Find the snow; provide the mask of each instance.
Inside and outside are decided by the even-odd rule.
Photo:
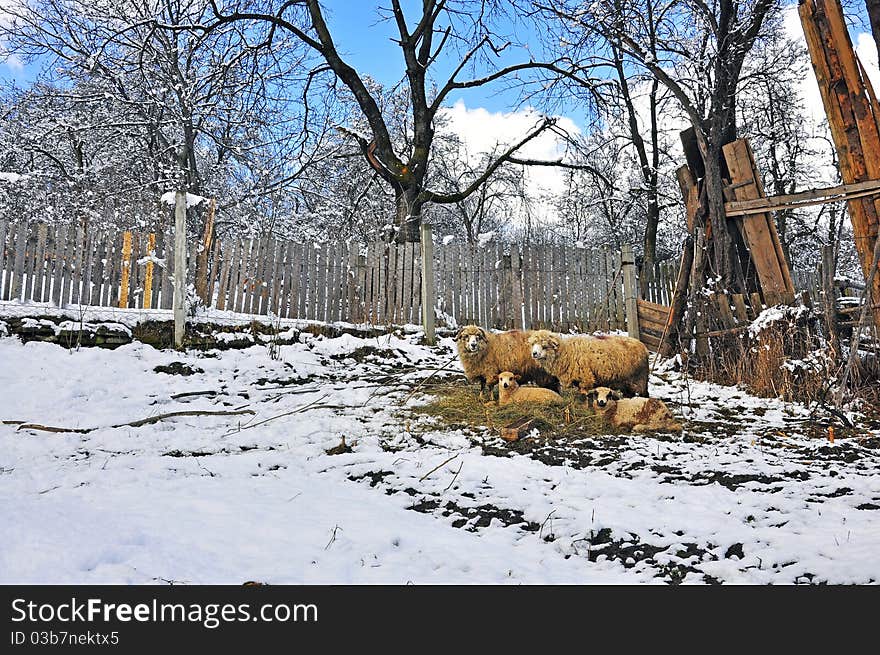
[[[418,335],[322,338],[303,333],[299,343],[277,347],[278,360],[265,345],[209,353],[161,351],[137,342],[114,350],[67,348],[0,337],[0,421],[26,421],[73,428],[98,428],[85,434],[39,432],[0,422],[0,520],[5,527],[0,554],[0,583],[272,583],[663,583],[675,568],[685,583],[703,583],[710,577],[729,583],[878,582],[880,576],[880,504],[877,439],[824,441],[806,436],[810,412],[801,406],[752,397],[739,389],[683,379],[671,360],[656,366],[650,389],[686,421],[685,435],[596,437],[558,446],[558,461],[510,451],[493,430],[467,431],[414,415],[412,408],[428,399],[413,386],[452,358],[451,338],[432,348],[418,344]],[[172,411],[237,409],[256,412],[238,416],[186,416],[137,427],[106,427]],[[154,367],[180,361],[199,371],[187,377],[154,372]],[[344,436],[352,452],[328,455]],[[512,522],[490,508],[521,514],[522,522]]]
[[[454,241],[455,237],[455,236],[451,234],[449,235],[445,235],[442,240],[442,244],[445,245],[443,246],[448,245]]]
[[[29,178],[27,175],[23,175],[11,172],[0,172],[0,181],[7,182],[13,184],[21,181],[25,181]]]
[[[186,196],[186,207],[188,208],[199,205],[207,200],[206,198],[195,194],[187,193]],[[160,196],[160,202],[172,206],[176,205],[176,191],[168,191]]]
[[[490,242],[495,238],[495,231],[491,231],[487,232],[478,234],[478,246],[482,247],[486,245]]]

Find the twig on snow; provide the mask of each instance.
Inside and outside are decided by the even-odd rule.
[[[213,416],[255,414],[252,410],[233,411],[227,410],[186,410],[166,413],[126,423],[88,428],[70,428],[49,426],[33,423],[22,423],[17,427],[17,431],[26,429],[57,433],[75,433],[86,434],[107,427],[111,428],[130,427],[138,427],[158,422],[170,418],[185,416]]]
[[[451,461],[460,456],[458,452],[456,454],[446,460],[439,465],[429,471],[419,479],[420,482],[423,481],[434,472],[438,470]]]

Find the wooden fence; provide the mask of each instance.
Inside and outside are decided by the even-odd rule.
[[[391,325],[421,322],[421,259],[419,243],[400,244],[374,243],[367,246],[345,242],[298,243],[266,237],[214,239],[207,257],[199,257],[200,241],[192,238],[188,254],[188,282],[198,282],[211,306],[219,310],[302,319]],[[447,324],[475,323],[496,328],[549,328],[588,331],[626,329],[624,295],[620,253],[609,249],[589,250],[563,246],[531,246],[505,251],[499,244],[479,247],[453,243],[434,248],[434,290],[438,320]],[[173,234],[83,230],[77,227],[0,220],[0,300],[11,300],[139,308],[172,308]]]

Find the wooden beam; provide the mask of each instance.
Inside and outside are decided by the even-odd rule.
[[[771,297],[774,302],[778,299],[787,302],[794,301],[794,288],[772,216],[766,212],[742,216],[742,233],[757,273],[761,290],[765,298]],[[722,151],[728,167],[733,190],[737,201],[766,200],[762,184],[755,165],[753,154],[746,138],[724,145]]]
[[[815,188],[796,193],[749,200],[739,200],[725,203],[725,211],[728,216],[739,216],[763,213],[788,209],[793,209],[849,200],[876,195],[880,195],[880,180],[869,180],[861,183],[839,185],[825,188]]]

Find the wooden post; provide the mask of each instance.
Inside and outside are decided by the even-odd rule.
[[[126,308],[128,303],[131,251],[131,239],[132,235],[130,231],[125,231],[123,235],[122,260],[121,280],[120,285],[120,295],[118,305],[121,308]]]
[[[206,305],[210,305],[212,299],[208,297],[208,259],[213,239],[214,225],[214,221],[216,209],[216,199],[212,199],[209,205],[206,218],[204,232],[200,251],[197,258],[195,280],[196,291],[199,297]]]
[[[800,3],[799,12],[806,41],[838,157],[842,182],[847,185],[880,180],[880,127],[878,123],[878,102],[870,82],[855,54],[839,0],[805,0]],[[848,206],[856,248],[865,277],[869,276],[880,223],[880,200],[875,197],[848,201]],[[880,328],[880,276],[875,276],[867,295],[873,310],[874,324]]]
[[[432,229],[429,224],[421,223],[421,264],[422,268],[421,289],[422,322],[425,330],[425,340],[430,345],[435,345],[435,315],[436,293],[434,271]]]
[[[626,244],[621,247],[621,263],[623,280],[625,317],[628,336],[639,339],[638,308],[637,302],[638,294],[634,253],[631,245]]]
[[[144,293],[142,307],[149,310],[152,306],[153,269],[154,265],[152,259],[155,255],[155,233],[149,233],[148,237],[147,256],[147,260],[145,268],[145,274]]]
[[[689,236],[684,241],[681,260],[670,302],[670,312],[664,330],[664,334],[659,342],[658,350],[662,356],[669,357],[674,354],[680,323],[687,305],[689,281],[694,260],[694,246],[693,239]]]
[[[178,190],[175,195],[175,228],[173,305],[174,315],[174,348],[181,348],[183,344],[185,324],[186,298],[186,192]]]
[[[827,245],[822,247],[821,279],[822,283],[822,302],[824,317],[824,323],[829,343],[835,353],[840,353],[840,346],[837,319],[836,286],[834,282],[835,272],[834,246]]]

